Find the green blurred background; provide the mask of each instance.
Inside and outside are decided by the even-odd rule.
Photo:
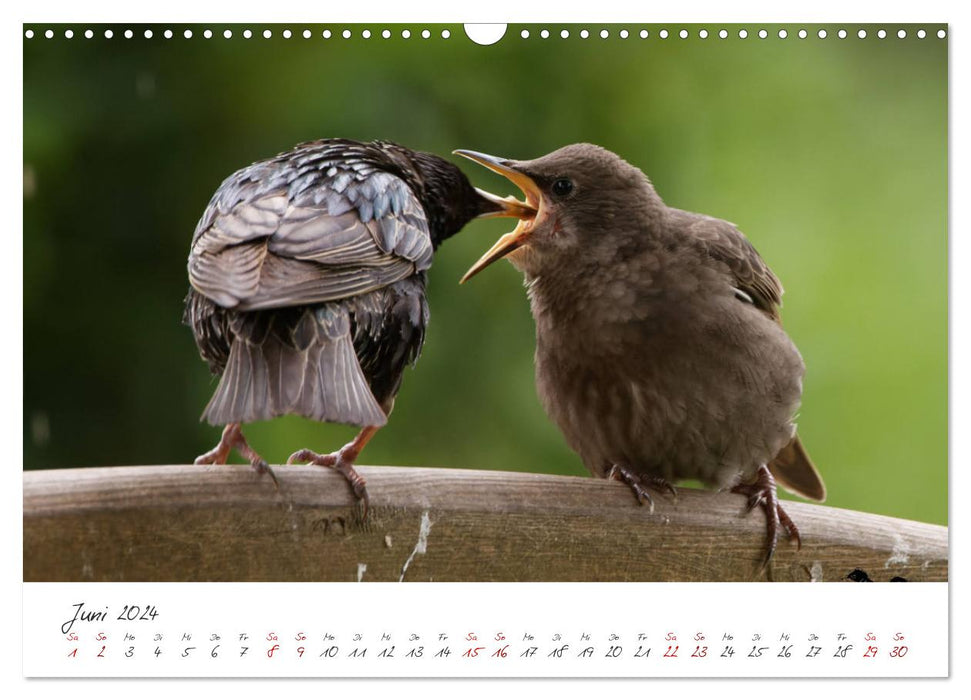
[[[828,484],[830,505],[946,524],[947,520],[947,43],[928,25],[928,38],[896,38],[897,26],[884,25],[890,36],[838,37],[816,38],[817,26],[764,26],[769,36],[738,39],[736,26],[728,39],[677,36],[678,25],[662,40],[657,26],[609,26],[610,38],[578,37],[579,26],[543,27],[511,25],[498,45],[476,46],[458,25],[390,26],[393,38],[380,38],[383,25],[354,26],[352,39],[341,39],[339,27],[293,25],[294,37],[283,39],[283,27],[249,26],[210,26],[215,36],[183,39],[184,26],[135,26],[133,39],[115,25],[113,39],[82,37],[85,26],[71,26],[75,38],[43,38],[47,26],[32,25],[35,37],[24,41],[24,468],[189,462],[216,442],[220,431],[197,421],[215,385],[180,319],[187,286],[185,263],[194,226],[219,182],[234,170],[308,140],[333,136],[388,139],[444,155],[459,146],[513,158],[533,158],[570,142],[591,141],[615,151],[647,172],[668,204],[732,220],[747,234],[787,287],[783,319],[809,367],[798,430]],[[510,223],[478,221],[442,247],[430,275],[431,323],[422,360],[407,375],[390,424],[369,444],[361,463],[460,467],[584,475],[585,471],[539,406],[533,386],[533,326],[519,273],[504,263],[459,288],[458,278]],[[297,448],[336,449],[355,431],[289,417],[248,427],[251,444],[273,463]],[[508,182],[451,155],[479,186],[508,194]]]

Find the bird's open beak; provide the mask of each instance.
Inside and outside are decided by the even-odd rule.
[[[500,210],[482,215],[480,218],[510,217],[520,219],[515,230],[502,236],[469,270],[459,282],[463,283],[492,263],[524,245],[527,241],[533,229],[541,208],[542,196],[537,184],[528,176],[514,168],[510,161],[481,153],[467,150],[457,150],[453,152],[474,161],[512,181],[524,194],[527,201],[523,202],[511,196],[503,198],[478,189],[481,196],[500,206]]]

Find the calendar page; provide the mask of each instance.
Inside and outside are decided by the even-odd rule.
[[[949,677],[948,384],[948,62],[951,27],[943,22],[646,21],[461,23],[339,20],[321,10],[304,22],[23,22],[23,675],[28,678],[941,678]]]
[[[357,584],[226,584],[37,584],[28,586],[24,604],[34,620],[25,639],[25,675],[40,677],[166,676],[189,677],[830,677],[940,677],[948,675],[946,584],[856,587],[833,584],[794,584],[763,591],[751,584],[520,584],[374,584],[363,589]],[[684,606],[638,611],[629,603],[646,591],[662,600],[684,601]],[[812,607],[792,605],[803,598],[812,601]]]

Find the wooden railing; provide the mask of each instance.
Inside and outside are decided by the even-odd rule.
[[[629,489],[620,483],[590,478],[433,468],[358,467],[367,482],[372,504],[366,520],[343,478],[329,470],[311,466],[276,467],[280,489],[245,466],[206,467],[186,465],[49,470],[24,472],[24,577],[26,581],[742,581],[948,580],[948,533],[946,527],[786,500],[785,507],[802,532],[801,550],[783,538],[769,568],[761,568],[766,529],[762,510],[746,514],[743,496],[680,488],[677,500],[659,494],[654,512],[637,504]]]

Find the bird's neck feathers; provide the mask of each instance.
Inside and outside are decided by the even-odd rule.
[[[651,187],[649,195],[630,200],[627,206],[609,206],[600,212],[600,225],[578,232],[576,243],[561,250],[547,249],[541,254],[526,247],[514,252],[510,257],[517,268],[523,271],[533,314],[539,324],[542,320],[557,325],[569,323],[576,327],[582,326],[586,319],[613,318],[616,306],[622,299],[650,290],[653,278],[658,271],[654,266],[665,257],[658,252],[670,246],[667,223],[667,207]]]
[[[540,329],[546,323],[556,326],[567,324],[576,327],[591,310],[606,302],[598,280],[601,267],[597,261],[578,255],[569,263],[531,267],[527,262],[524,270],[524,283],[530,303],[532,314]],[[514,263],[522,263],[530,257],[529,249],[522,249],[513,254],[520,256]]]
[[[411,152],[410,157],[412,168],[412,178],[408,183],[421,201],[427,218],[433,247],[437,249],[442,242],[455,234],[474,218],[497,207],[479,195],[459,168],[438,156],[421,152]]]
[[[642,186],[628,196],[609,197],[576,205],[553,224],[558,231],[536,247],[525,246],[508,257],[526,277],[527,286],[549,287],[552,294],[555,288],[574,289],[589,277],[603,278],[597,271],[621,268],[628,261],[664,245],[667,237],[667,207],[645,178]]]

